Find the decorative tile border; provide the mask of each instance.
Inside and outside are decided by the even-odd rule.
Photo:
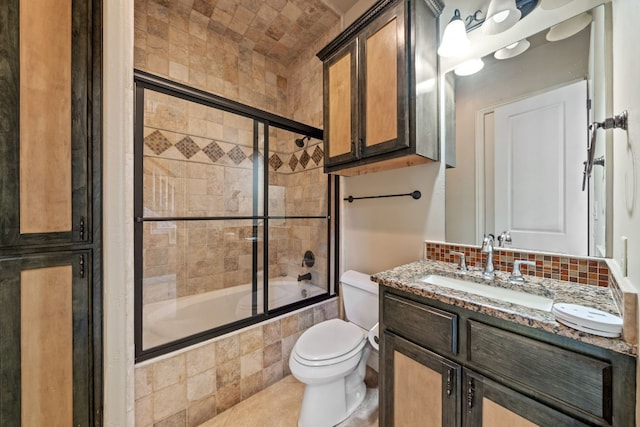
[[[171,158],[177,156],[181,159],[214,163],[226,163],[237,166],[251,166],[249,162],[253,162],[253,155],[243,145],[213,140],[162,130],[147,128],[147,131],[154,130],[144,138],[144,145],[156,156]],[[286,173],[298,172],[323,166],[324,153],[321,143],[289,154],[274,152],[269,158],[269,163],[271,170]],[[176,144],[170,141],[177,138],[180,140]],[[203,153],[206,157],[202,156],[196,157],[199,153]],[[312,149],[312,154],[308,153]]]
[[[604,260],[576,257],[566,255],[550,254],[535,252],[519,251],[502,248],[494,248],[494,266],[497,271],[511,271],[513,262],[520,259],[532,261],[536,263],[535,269],[526,266],[522,266],[523,273],[540,277],[566,281],[575,283],[607,287],[610,282],[609,269]],[[484,256],[479,246],[463,245],[425,241],[425,257],[428,259],[447,262],[457,262],[457,257],[450,254],[451,251],[464,252],[469,266],[483,266]]]

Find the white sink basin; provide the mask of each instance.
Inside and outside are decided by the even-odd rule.
[[[487,285],[453,278],[436,275],[429,275],[419,280],[429,284],[465,292],[489,298],[544,311],[551,311],[553,300],[549,298],[533,294],[500,287]]]

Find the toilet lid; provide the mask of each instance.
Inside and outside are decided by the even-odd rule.
[[[350,352],[361,344],[365,338],[363,330],[354,324],[338,319],[332,319],[318,324],[310,328],[301,335],[295,345],[295,351],[300,357],[309,361],[316,361],[332,359]]]

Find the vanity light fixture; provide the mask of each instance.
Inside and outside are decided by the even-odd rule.
[[[465,25],[461,18],[459,9],[456,9],[452,18],[446,27],[443,34],[442,41],[437,51],[438,55],[444,57],[454,57],[463,55],[470,48],[470,42],[467,36]]]
[[[499,60],[509,59],[517,56],[526,51],[530,46],[530,42],[526,39],[524,39],[498,50],[494,53],[494,57]]]
[[[592,22],[592,15],[587,12],[581,14],[555,25],[551,27],[546,36],[547,40],[552,42],[562,40],[571,37],[579,32]]]
[[[477,58],[466,61],[459,65],[455,68],[454,73],[458,76],[468,76],[476,73],[480,71],[484,67],[484,63],[482,59]]]
[[[521,16],[521,11],[517,8],[515,0],[491,0],[488,9],[486,18],[481,28],[485,34],[491,35],[500,33],[510,28],[520,20]]]

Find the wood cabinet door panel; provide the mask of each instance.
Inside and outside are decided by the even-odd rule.
[[[493,373],[499,377],[524,385],[550,400],[557,400],[600,418],[609,423],[612,419],[612,402],[608,397],[612,388],[612,368],[611,363],[580,354],[474,321],[469,321],[469,335],[468,358],[476,366]]]
[[[0,67],[0,93],[4,94],[0,113],[0,184],[2,199],[0,206],[0,249],[39,245],[87,242],[91,240],[91,213],[88,206],[91,195],[91,154],[93,147],[89,102],[93,95],[93,76],[90,71],[92,42],[91,23],[93,11],[91,2],[26,0],[3,1],[0,7],[0,61],[7,66]]]
[[[93,394],[93,375],[91,371],[92,344],[91,281],[92,275],[89,268],[91,258],[89,250],[73,252],[32,255],[0,260],[0,304],[3,308],[0,312],[0,328],[2,335],[0,350],[0,374],[3,380],[0,396],[0,425],[59,425],[92,426],[91,398]]]
[[[385,346],[384,353],[385,374],[382,387],[384,391],[382,399],[384,417],[379,425],[392,425],[398,427],[412,427],[418,425],[452,427],[460,425],[459,408],[460,366],[395,335],[385,331],[383,341]]]
[[[462,414],[465,427],[476,427],[480,426],[493,427],[529,427],[586,426],[586,424],[569,416],[506,387],[492,381],[472,371],[463,369],[462,388],[464,393],[462,397]]]
[[[407,126],[408,122],[407,110],[408,100],[406,51],[405,46],[406,39],[405,28],[405,5],[400,1],[396,6],[383,13],[367,26],[360,37],[359,57],[361,65],[361,102],[363,114],[361,118],[362,156],[367,157],[409,147]]]
[[[355,160],[358,155],[358,140],[356,123],[358,115],[357,96],[358,87],[357,70],[357,50],[358,40],[354,41],[339,51],[330,59],[324,62],[324,83],[325,109],[324,113],[325,131],[325,165],[332,165],[339,164]]]

